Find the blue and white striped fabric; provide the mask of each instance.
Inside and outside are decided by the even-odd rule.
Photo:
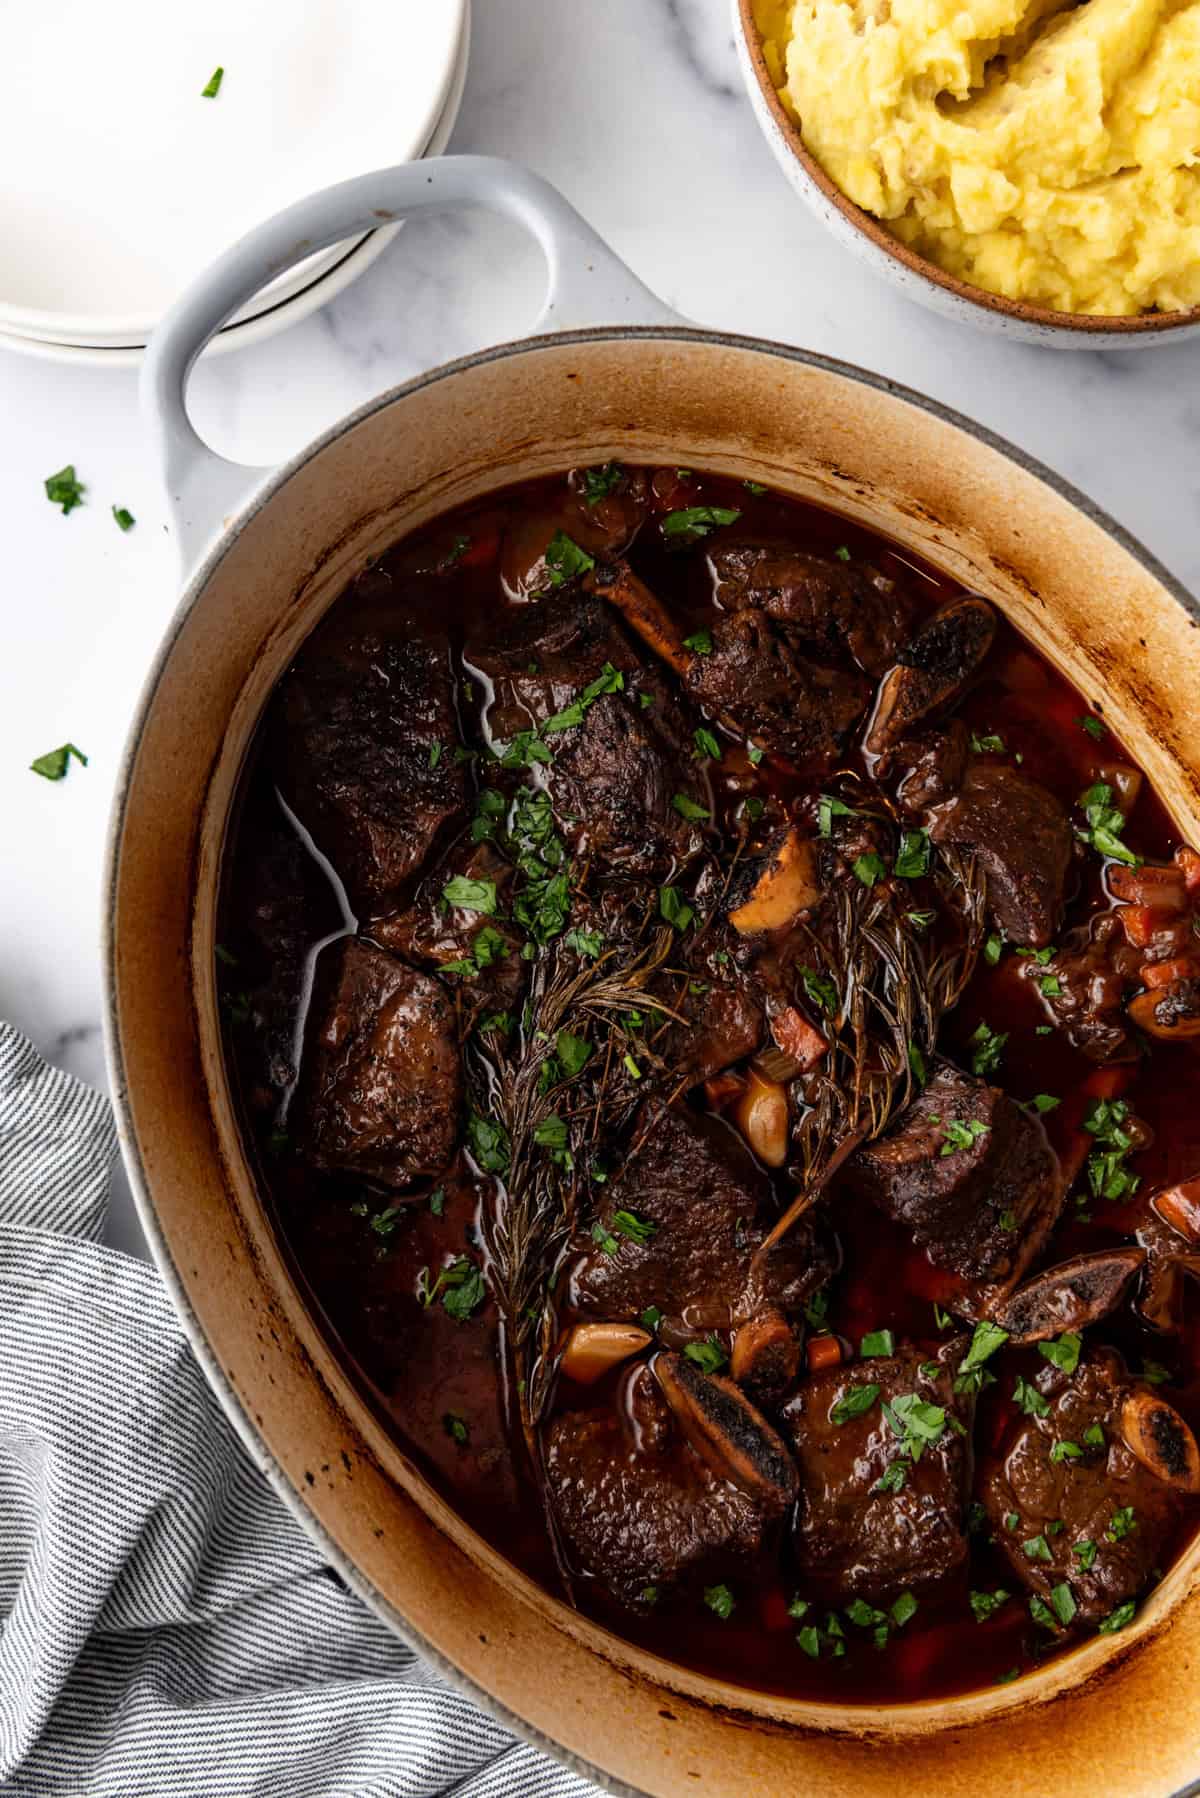
[[[152,1268],[99,1246],[116,1136],[106,1100],[43,1062],[26,1038],[0,1024],[0,1791],[22,1798],[250,1798],[442,1798],[593,1798],[597,1788],[521,1743],[443,1684],[342,1586],[246,1457],[205,1384]]]

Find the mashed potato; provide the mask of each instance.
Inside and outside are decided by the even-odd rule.
[[[884,221],[897,237],[956,276],[1001,295],[1063,310],[1110,315],[1200,306],[1200,0],[1088,0],[1070,10],[1049,0],[755,0],[769,68],[811,151],[848,197]]]

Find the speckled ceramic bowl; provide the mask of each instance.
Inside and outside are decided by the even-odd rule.
[[[999,1798],[1168,1798],[1200,1763],[1200,1542],[1174,1566],[1121,1635],[1097,1637],[1014,1683],[947,1700],[876,1707],[781,1698],[677,1667],[619,1639],[534,1584],[465,1525],[390,1435],[343,1367],[291,1274],[243,1153],[222,1052],[214,974],[219,867],[242,762],[275,682],[344,584],[396,538],[510,483],[612,458],[710,467],[815,502],[892,538],[991,599],[1113,723],[1190,839],[1200,836],[1200,634],[1194,602],[1128,536],[1047,472],[948,410],[860,370],[784,346],[691,328],[666,311],[544,183],[504,165],[467,157],[383,172],[292,210],[233,252],[177,307],[149,352],[143,383],[183,542],[206,542],[149,678],[132,728],[112,826],[105,923],[110,1069],[124,1152],[146,1234],[200,1361],[248,1450],[339,1572],[388,1624],[512,1727],[620,1793],[908,1798],[993,1793]],[[250,471],[216,459],[193,433],[182,400],[196,351],[266,270],[377,215],[483,200],[532,226],[552,263],[551,297],[535,336],[439,368],[363,407],[278,471]]]
[[[1010,300],[960,280],[896,239],[879,220],[848,199],[807,148],[800,126],[781,100],[767,66],[755,14],[755,0],[732,0],[734,31],[744,80],[759,124],[789,184],[838,241],[873,270],[912,299],[942,315],[980,329],[1053,348],[1100,349],[1147,348],[1200,334],[1200,309],[1128,317],[1110,317],[1063,312]]]

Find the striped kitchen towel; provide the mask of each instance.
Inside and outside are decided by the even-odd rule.
[[[467,1798],[588,1798],[597,1788],[514,1738],[432,1674],[337,1579],[249,1461],[204,1382],[153,1269],[99,1246],[116,1135],[107,1100],[45,1064],[21,1034],[0,1024],[0,1790],[26,1798],[84,1794],[98,1798],[413,1798],[454,1793]]]

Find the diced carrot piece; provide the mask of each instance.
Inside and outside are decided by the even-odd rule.
[[[794,1058],[804,1073],[815,1068],[828,1052],[828,1042],[821,1032],[808,1022],[796,1008],[789,1006],[777,1013],[770,1021],[771,1034],[780,1049]]]
[[[1176,866],[1158,866],[1144,865],[1137,869],[1119,865],[1109,869],[1108,884],[1114,896],[1123,902],[1148,906],[1161,911],[1181,911],[1186,903],[1186,887],[1182,870]]]
[[[1151,1209],[1190,1242],[1200,1244],[1200,1176],[1179,1182],[1154,1194],[1151,1199]]]
[[[1194,957],[1184,957],[1159,963],[1147,963],[1140,971],[1142,982],[1148,988],[1155,989],[1170,985],[1174,980],[1193,978],[1200,972],[1200,962]]]
[[[1135,948],[1147,948],[1152,941],[1161,918],[1149,906],[1129,904],[1120,906],[1117,914],[1128,943]]]
[[[834,1335],[811,1336],[807,1345],[807,1359],[809,1370],[813,1372],[838,1364],[842,1359],[842,1350],[840,1340]]]
[[[1188,894],[1194,897],[1200,893],[1200,853],[1188,846],[1181,846],[1175,853],[1174,860],[1183,873]]]

